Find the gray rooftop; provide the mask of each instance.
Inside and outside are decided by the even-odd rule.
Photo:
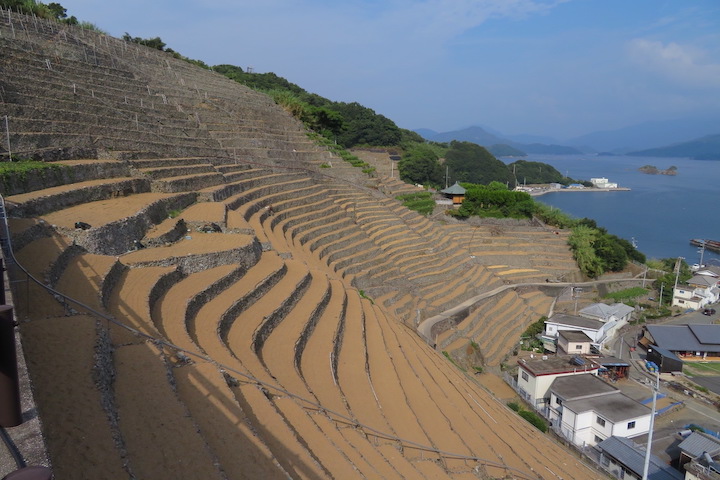
[[[714,277],[706,275],[695,275],[686,282],[689,285],[694,286],[694,285],[706,288],[711,287],[717,284],[718,279]]]
[[[706,325],[650,325],[647,327],[657,346],[672,351],[720,352],[720,324],[712,325],[704,324]]]
[[[605,324],[601,321],[572,315],[562,314],[555,314],[544,323],[555,323],[561,325],[588,329],[599,330]]]
[[[568,330],[563,330],[558,332],[558,335],[563,337],[569,342],[574,342],[587,343],[592,342],[592,339],[583,332],[582,331]]]
[[[699,432],[693,432],[678,445],[679,449],[694,459],[706,452],[712,456],[714,456],[720,453],[720,440],[709,435]]]
[[[552,383],[549,390],[565,401],[581,399],[586,397],[611,394],[618,392],[617,388],[605,382],[601,379],[594,375],[575,375],[556,378]]]
[[[644,469],[645,448],[626,438],[612,436],[601,442],[597,446],[608,455],[616,459],[637,475],[642,476]],[[651,453],[648,471],[648,480],[681,480],[685,477],[680,472],[665,464],[661,459]]]
[[[563,408],[566,408],[578,414],[584,412],[593,411],[614,423],[630,420],[647,415],[651,415],[651,409],[618,391],[613,394],[609,394],[574,400],[563,402]]]
[[[588,317],[602,319],[606,321],[612,316],[619,318],[621,318],[630,313],[635,309],[622,303],[617,303],[609,305],[602,303],[596,303],[580,310],[580,315],[586,316]]]

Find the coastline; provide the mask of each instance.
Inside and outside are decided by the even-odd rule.
[[[537,196],[541,196],[548,193],[563,192],[602,192],[604,193],[616,191],[630,191],[631,189],[627,187],[607,188],[586,187],[584,188],[559,188],[541,187],[537,187],[527,192],[533,197]]]

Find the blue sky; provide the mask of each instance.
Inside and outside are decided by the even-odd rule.
[[[444,131],[484,124],[509,135],[523,133],[554,136],[560,140],[598,130],[610,130],[647,121],[711,115],[720,113],[720,2],[716,0],[216,0],[126,0],[117,3],[94,0],[61,0],[69,14],[93,23],[113,36],[161,37],[170,48],[211,65],[228,64],[254,68],[255,72],[273,72],[309,91],[336,101],[358,102],[410,129],[425,128]]]

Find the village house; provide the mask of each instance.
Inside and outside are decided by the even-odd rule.
[[[545,321],[545,340],[555,340],[560,344],[559,331],[575,331],[582,332],[590,338],[592,345],[599,350],[615,337],[617,331],[630,320],[633,308],[621,303],[609,305],[601,303],[596,303],[580,310],[579,315],[555,314]]]
[[[582,447],[588,445],[593,446],[612,436],[631,438],[648,433],[650,424],[651,410],[646,406],[628,397],[615,387],[593,375],[556,378],[550,386],[550,398],[547,415],[556,430],[575,445]]]
[[[644,333],[644,338],[639,341],[644,345],[653,345],[671,352],[681,359],[686,360],[692,359],[720,361],[720,324],[690,324],[688,325],[648,325]]]
[[[638,480],[643,477],[646,447],[639,445],[627,438],[612,436],[599,443],[596,447],[600,452],[599,462],[602,468],[617,478]],[[656,455],[651,454],[648,463],[648,480],[683,480],[683,474],[666,464]]]
[[[600,365],[587,358],[576,356],[542,356],[519,360],[516,388],[520,395],[537,410],[544,412],[549,401],[549,389],[554,380],[560,377],[591,374],[597,375]]]
[[[697,310],[704,307],[709,304],[720,301],[720,278],[711,274],[702,274],[697,274],[687,281],[685,285],[679,285],[673,289],[673,295],[672,306],[676,306],[687,309]],[[712,272],[708,269],[707,272]]]
[[[600,303],[596,303],[580,310],[579,315],[583,317],[598,320],[606,324],[610,324],[613,322],[619,324],[618,329],[630,321],[634,309],[631,307],[622,303],[608,304]]]
[[[593,340],[585,333],[581,331],[569,330],[561,330],[558,332],[557,345],[558,354],[581,354],[583,355],[590,354],[590,348]]]
[[[720,440],[702,432],[692,432],[677,446],[680,451],[679,466],[685,473],[685,480],[716,480],[720,478]]]
[[[604,325],[601,321],[577,316],[559,313],[552,315],[549,319],[545,321],[545,336],[553,339],[557,339],[560,331],[577,331],[586,334],[590,339],[593,344],[597,344],[599,339],[603,337],[604,331],[603,329]]]

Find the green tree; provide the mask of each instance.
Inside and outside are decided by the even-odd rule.
[[[443,178],[443,172],[442,167],[439,162],[437,154],[429,146],[422,144],[418,144],[403,154],[401,159],[398,164],[398,169],[401,179],[410,183],[417,183],[427,185],[431,185],[436,187],[442,184]]]
[[[122,39],[128,42],[140,44],[157,50],[164,51],[166,44],[162,41],[160,37],[157,37],[144,39],[140,37],[133,37],[127,32],[123,35]]]
[[[508,217],[515,218],[530,218],[534,211],[535,205],[531,197],[526,192],[509,191],[504,184],[493,181],[491,186],[468,184],[462,184],[466,191],[462,204],[455,215],[462,218],[473,216],[504,218]]]
[[[596,278],[604,273],[602,261],[596,254],[594,246],[599,234],[598,230],[582,225],[578,225],[572,229],[572,233],[568,239],[568,242],[572,249],[575,258],[582,273],[591,278]]]
[[[474,143],[453,141],[450,145],[445,157],[446,159],[445,165],[449,168],[451,179],[463,182],[486,185],[493,181],[497,181],[505,184],[512,181],[512,174],[505,164],[497,159],[484,148]]]
[[[60,4],[55,2],[47,4],[48,9],[55,19],[65,19],[67,16],[67,9]]]
[[[624,269],[627,264],[628,258],[627,253],[623,247],[615,240],[618,238],[608,234],[599,234],[593,246],[597,257],[601,259],[603,265],[603,269],[607,271],[620,271]]]

